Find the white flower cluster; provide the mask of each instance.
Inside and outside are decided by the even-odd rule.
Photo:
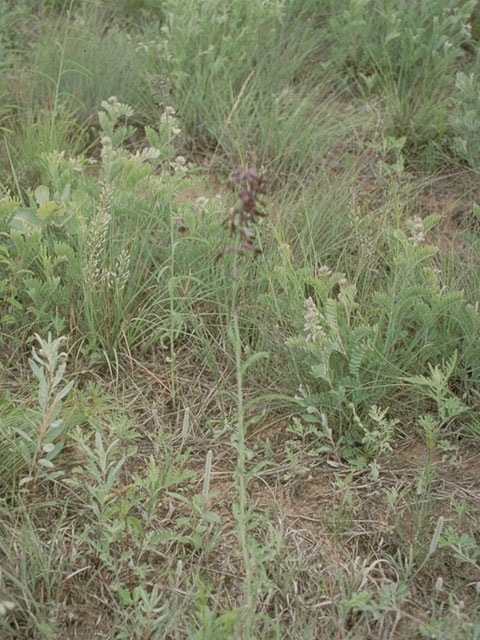
[[[89,228],[87,243],[87,259],[83,269],[83,275],[86,285],[90,288],[96,288],[97,284],[102,278],[102,272],[100,264],[100,259],[106,242],[107,232],[111,217],[110,213],[110,209],[112,198],[112,192],[109,186],[103,185],[101,191],[101,202],[93,219]]]
[[[319,279],[326,278],[330,277],[333,273],[332,269],[327,265],[323,265],[319,266],[316,266],[314,272],[315,277]],[[336,276],[341,275],[342,277],[336,280],[337,284],[341,287],[345,286],[349,283],[344,273],[340,274],[336,274]]]
[[[176,111],[173,106],[167,105],[165,109],[160,118],[160,122],[169,126],[173,136],[177,136],[182,132],[181,128],[173,126],[174,119],[176,115]]]
[[[209,202],[209,198],[202,196],[200,196],[196,198],[195,203],[198,209],[203,210],[205,210],[207,205]]]
[[[122,249],[116,260],[114,269],[110,271],[102,267],[102,257],[106,244],[108,229],[111,218],[110,211],[113,193],[110,185],[103,185],[101,189],[101,200],[96,213],[89,227],[87,242],[87,257],[83,269],[83,275],[86,286],[91,290],[97,290],[101,284],[105,283],[108,288],[114,289],[118,292],[124,289],[129,278],[130,251],[126,248]]]
[[[102,108],[108,112],[112,120],[116,120],[121,116],[130,117],[134,115],[134,111],[133,108],[126,104],[120,102],[116,96],[111,96],[107,100],[103,100],[101,103]]]
[[[170,168],[174,174],[178,174],[182,175],[186,173],[188,169],[188,165],[186,160],[184,156],[179,155],[175,158],[173,162],[170,162]]]
[[[130,275],[129,267],[130,257],[130,252],[127,248],[123,248],[116,260],[114,271],[104,271],[103,277],[108,287],[112,289],[115,288],[117,292],[122,291],[125,287]]]
[[[414,246],[418,246],[425,241],[425,235],[423,221],[418,215],[413,218],[413,223],[410,230],[410,240]]]
[[[472,26],[470,23],[464,24],[462,22],[461,29],[461,35],[467,39],[471,39],[472,37]]]
[[[311,297],[308,297],[304,303],[304,331],[306,334],[306,340],[314,342],[323,340],[326,336],[321,324],[322,317],[315,303]]]
[[[319,278],[322,277],[327,277],[331,275],[332,275],[332,270],[326,265],[322,265],[320,266],[316,266],[315,271],[315,277]]]
[[[100,153],[101,159],[103,164],[108,164],[114,161],[115,157],[119,154],[118,150],[114,150],[112,141],[110,137],[106,135],[102,136],[100,140],[101,144],[101,149]]]
[[[137,150],[131,157],[141,163],[156,159],[160,156],[160,150],[153,147],[146,147],[141,150]]]

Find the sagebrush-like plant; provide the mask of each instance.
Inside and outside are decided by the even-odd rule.
[[[38,391],[37,398],[41,419],[36,432],[17,428],[16,431],[20,438],[18,446],[28,466],[28,475],[23,477],[20,481],[20,486],[39,479],[54,479],[64,474],[61,469],[55,469],[55,459],[64,447],[64,440],[62,436],[66,426],[65,422],[60,416],[62,401],[73,387],[73,380],[62,386],[66,367],[67,353],[59,351],[65,339],[63,336],[54,340],[49,333],[46,341],[37,335],[39,349],[32,348],[32,358],[28,361],[38,384]]]

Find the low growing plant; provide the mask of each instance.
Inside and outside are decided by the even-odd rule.
[[[41,421],[36,430],[15,428],[16,433],[19,437],[18,447],[28,467],[28,474],[20,480],[19,485],[23,486],[31,482],[35,483],[38,479],[53,480],[63,475],[63,470],[55,468],[55,459],[64,447],[64,438],[65,422],[60,416],[62,401],[73,387],[73,380],[62,386],[66,365],[67,353],[59,351],[65,339],[64,337],[53,339],[49,333],[47,341],[36,335],[40,350],[32,349],[32,358],[28,361],[38,384],[38,393],[37,397]]]
[[[378,93],[385,97],[387,116],[386,134],[397,138],[406,137],[405,152],[425,152],[424,161],[432,161],[432,140],[441,143],[448,130],[449,96],[453,87],[453,72],[457,62],[466,56],[462,46],[471,40],[470,16],[476,1],[458,3],[454,0],[432,0],[428,2],[414,0],[400,7],[394,0],[347,0],[330,4],[330,14],[325,34],[331,45],[329,63],[339,69],[347,80],[357,86],[367,95]]]

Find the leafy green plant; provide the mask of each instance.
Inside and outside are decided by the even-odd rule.
[[[438,73],[441,69],[451,69],[455,60],[462,56],[461,45],[470,38],[468,25],[474,2],[455,3],[450,0],[435,0],[427,5],[417,0],[400,9],[392,0],[347,0],[331,5],[328,25],[331,30],[333,61],[359,80],[363,80],[369,87],[376,86],[372,75],[378,74],[380,80],[383,73],[391,73],[395,81],[413,84],[424,76],[425,71],[433,70]]]
[[[117,631],[116,637],[120,640],[131,640],[134,638],[140,640],[151,637],[156,633],[161,633],[165,626],[166,620],[168,616],[163,596],[157,584],[149,591],[142,585],[137,585],[131,591],[124,587],[119,586],[118,591],[121,604],[126,608],[125,619],[122,628]]]
[[[123,568],[126,572],[128,585],[132,580],[129,564],[133,560],[135,549],[132,541],[143,534],[142,522],[133,514],[134,508],[142,501],[134,484],[124,484],[121,473],[126,461],[134,455],[136,448],[131,446],[122,452],[123,444],[121,438],[116,438],[106,445],[100,429],[95,432],[93,447],[88,442],[88,438],[78,430],[73,436],[84,455],[86,462],[82,467],[76,467],[67,481],[68,485],[78,491],[85,491],[88,497],[89,517],[78,537],[78,542],[84,549],[84,553],[97,559],[101,569],[111,572],[111,576],[119,585],[123,584],[123,576],[119,575]]]
[[[456,77],[455,86],[456,90],[453,94],[454,110],[451,120],[454,138],[453,143],[454,149],[461,158],[467,162],[472,169],[478,173],[480,169],[480,154],[478,150],[480,138],[480,109],[479,104],[480,84],[474,71],[469,73],[458,71]]]
[[[152,307],[167,314],[174,326],[162,328],[164,339],[170,337],[172,344],[183,322],[172,305],[177,279],[173,274],[166,285],[157,286],[168,263],[168,254],[158,253],[157,245],[162,235],[167,238],[166,219],[171,217],[168,232],[173,244],[171,211],[174,196],[185,172],[174,156],[173,142],[180,131],[169,106],[156,127],[146,127],[146,134],[153,144],[133,152],[127,150],[128,141],[137,130],[128,120],[134,111],[114,97],[103,101],[99,119],[103,134],[99,185],[85,175],[85,165],[89,163],[83,158],[66,158],[64,152],[52,151],[41,156],[42,176],[47,184],[40,184],[30,196],[30,206],[25,206],[17,199],[7,195],[1,201],[1,227],[5,240],[1,248],[0,268],[4,326],[21,328],[28,322],[32,330],[45,330],[53,321],[55,330],[63,331],[66,317],[75,318],[77,331],[89,337],[86,347],[94,348],[100,342],[109,357],[125,337],[132,344],[142,332],[140,318],[151,312]],[[153,173],[162,162],[172,166],[172,175],[168,169],[153,180]],[[158,298],[143,293],[148,287],[159,290]],[[136,260],[136,255],[151,256],[146,260]],[[135,286],[129,281],[135,277]]]
[[[304,358],[309,367],[309,377],[315,385],[312,394],[308,396],[308,403],[327,413],[333,412],[338,420],[345,408],[345,403],[351,402],[356,407],[361,407],[370,395],[362,379],[362,366],[372,348],[377,329],[358,320],[355,313],[358,305],[355,301],[356,290],[354,285],[348,284],[343,274],[326,271],[315,278],[310,278],[308,282],[318,302],[311,297],[307,298],[304,303],[304,334],[287,340],[287,344],[305,354]],[[337,287],[339,292],[334,295]]]
[[[453,86],[452,72],[457,61],[465,56],[461,46],[470,40],[468,25],[475,2],[457,2],[450,0],[434,0],[427,3],[416,0],[400,7],[393,0],[349,0],[341,3],[331,3],[328,24],[325,34],[331,45],[330,63],[340,69],[348,81],[356,83],[366,94],[381,92],[385,96],[388,119],[386,133],[398,137],[406,136],[405,151],[418,151],[429,146],[430,141],[435,140],[440,143],[448,128],[448,98]]]
[[[396,380],[410,372],[423,371],[428,367],[428,362],[437,362],[451,358],[452,353],[457,348],[459,356],[456,360],[452,375],[462,380],[465,376],[466,362],[477,379],[478,350],[472,337],[477,331],[478,318],[465,299],[464,292],[449,286],[437,264],[438,247],[426,243],[427,233],[439,220],[438,216],[429,216],[423,219],[415,218],[407,221],[408,234],[402,228],[386,231],[390,249],[386,254],[389,270],[387,284],[379,291],[372,294],[375,305],[375,315],[380,328],[376,345],[376,365],[387,381]]]
[[[205,588],[200,585],[199,594],[195,603],[196,630],[189,635],[194,640],[221,640],[227,637],[232,637],[241,620],[241,613],[239,609],[228,610],[223,613],[219,614],[209,606]]]
[[[434,367],[428,362],[429,375],[408,376],[403,379],[410,384],[421,394],[433,400],[436,406],[438,429],[448,428],[454,419],[468,412],[468,407],[449,389],[448,382],[455,368],[457,360],[457,353],[455,352],[449,361],[448,361],[441,367],[437,365]],[[429,433],[431,431],[427,427],[428,421],[424,418],[424,426]]]
[[[286,2],[282,0],[262,3],[247,1],[232,4],[221,0],[210,0],[205,3],[168,0],[164,3],[166,19],[162,28],[161,55],[165,63],[167,81],[174,91],[187,133],[201,143],[203,149],[213,149],[210,166],[226,165],[228,170],[234,168],[230,159],[238,157],[239,151],[250,164],[263,165],[282,180],[292,171],[307,173],[323,161],[328,151],[347,130],[355,126],[347,113],[345,119],[337,119],[338,107],[330,79],[317,62],[321,49],[321,39],[311,15],[316,12],[311,2]]]
[[[0,272],[1,276],[0,303],[3,308],[2,324],[5,330],[16,331],[28,323],[33,330],[45,331],[52,323],[52,305],[56,311],[57,318],[62,315],[65,296],[61,281],[56,272],[61,258],[47,247],[55,242],[56,230],[66,222],[66,208],[63,202],[49,200],[47,188],[43,187],[36,192],[39,204],[31,208],[24,208],[17,199],[7,197],[2,200],[4,216],[0,223],[3,234],[3,243],[0,249]],[[60,318],[53,328],[58,332],[63,331],[64,326]]]
[[[43,340],[40,336],[36,336],[40,350],[32,349],[32,357],[29,362],[34,375],[38,382],[38,393],[37,397],[41,419],[37,432],[28,433],[25,429],[15,428],[19,437],[18,448],[28,466],[28,475],[21,479],[19,485],[21,486],[39,479],[51,480],[63,475],[63,471],[55,468],[55,459],[64,447],[64,440],[62,436],[66,426],[64,420],[59,416],[62,406],[62,401],[73,387],[73,380],[60,388],[65,373],[67,354],[60,351],[61,345],[64,341],[64,337],[53,339],[49,333],[47,340]]]
[[[461,562],[471,565],[476,569],[480,571],[480,547],[475,537],[465,532],[458,532],[454,527],[449,526],[441,536],[439,544],[440,548],[447,548],[451,550],[455,558]]]

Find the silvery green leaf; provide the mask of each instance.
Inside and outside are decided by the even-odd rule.
[[[24,233],[31,229],[42,229],[42,224],[37,215],[35,210],[31,209],[23,208],[24,209],[19,209],[10,224],[11,228],[23,234]]]
[[[48,474],[48,478],[50,479],[54,479],[64,475],[64,472],[61,470],[56,470],[58,471],[54,471]]]
[[[51,423],[47,431],[46,436],[49,442],[54,442],[59,436],[65,428],[65,424],[62,419],[58,419]]]
[[[73,380],[68,383],[67,384],[57,395],[58,400],[60,400],[64,398],[69,392],[72,388],[74,384],[74,380]]]
[[[56,386],[59,384],[63,377],[64,371],[65,373],[66,364],[67,363],[63,362],[57,368],[52,384],[52,389],[57,387]]]
[[[62,450],[64,445],[63,442],[59,441],[60,442],[55,443],[51,452],[47,453],[46,458],[50,461],[52,461]]]
[[[38,380],[43,374],[43,370],[31,359],[29,359],[29,363],[33,373]],[[38,359],[38,357],[36,353],[32,349],[32,353],[35,358]],[[41,364],[43,363],[39,360]]]
[[[48,391],[46,379],[43,375],[39,382],[39,386],[37,398],[38,398],[38,403],[43,412],[45,410],[48,402]]]
[[[44,206],[48,201],[50,196],[49,189],[44,185],[39,185],[35,190],[35,198],[38,205],[40,207]]]
[[[45,458],[42,458],[38,460],[38,463],[44,467],[49,468],[53,468],[54,466],[54,464],[49,460]]]
[[[19,434],[26,440],[31,443],[33,442],[33,441],[30,435],[29,436],[26,432],[19,428],[14,428],[15,432]]]

